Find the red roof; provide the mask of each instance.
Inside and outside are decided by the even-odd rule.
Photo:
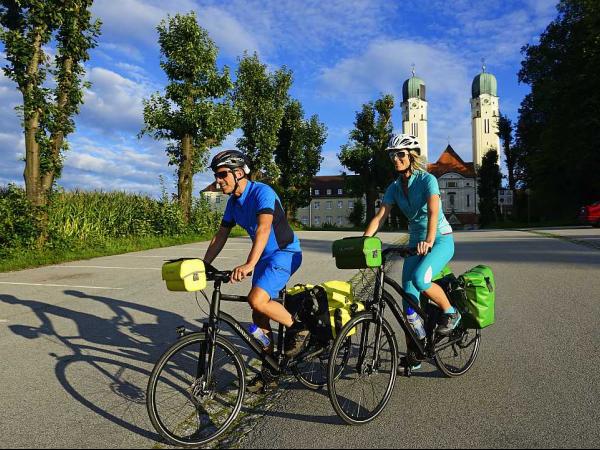
[[[221,189],[217,187],[217,185],[216,181],[209,185],[204,189],[200,192],[221,192],[222,194],[222,190]]]
[[[449,144],[436,163],[428,164],[428,171],[438,178],[448,173],[457,173],[467,178],[475,178],[474,163],[465,163],[459,155],[454,150]]]

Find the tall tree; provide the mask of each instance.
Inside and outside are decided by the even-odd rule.
[[[63,151],[68,148],[66,138],[75,128],[73,119],[83,101],[83,90],[90,85],[84,81],[85,69],[83,63],[89,59],[89,50],[96,46],[100,30],[100,21],[92,19],[90,9],[94,0],[3,0],[0,4],[0,38],[4,44],[8,64],[3,68],[6,76],[15,81],[23,97],[23,105],[18,108],[22,111],[25,140],[25,166],[24,175],[27,197],[38,210],[41,232],[40,243],[45,242],[47,230],[47,206],[50,193],[56,179],[60,177],[63,165]],[[56,53],[53,63],[45,50],[53,42],[56,46]],[[48,80],[48,74],[52,75],[53,83]]]
[[[338,157],[342,165],[359,175],[361,192],[355,187],[355,194],[366,194],[366,203],[367,223],[375,214],[375,204],[378,195],[389,183],[393,177],[393,168],[385,151],[393,130],[391,118],[394,104],[394,99],[392,95],[383,95],[380,99],[363,105],[361,111],[357,112],[354,124],[355,128],[350,133],[350,142],[342,146]]]
[[[246,54],[240,59],[235,83],[234,96],[235,107],[240,116],[243,135],[237,142],[238,148],[246,153],[252,164],[252,178],[273,182],[279,178],[280,171],[274,160],[274,153],[277,146],[278,136],[285,110],[285,106],[289,100],[288,92],[292,82],[292,73],[284,67],[277,70],[273,73],[269,73],[266,66],[260,62],[258,56],[255,52],[252,56]]]
[[[313,115],[309,120],[305,120],[302,105],[296,100],[292,100],[286,105],[281,127],[278,133],[278,142],[275,152],[275,161],[281,172],[278,182],[278,188],[282,202],[289,218],[294,218],[297,210],[310,204],[310,187],[312,179],[319,170],[323,159],[321,155],[322,147],[326,140],[326,126],[318,120],[317,116]]]
[[[226,66],[220,74],[216,64],[218,49],[205,30],[199,26],[195,13],[191,12],[186,15],[167,16],[157,27],[162,56],[160,65],[165,72],[169,81],[164,96],[157,93],[153,94],[150,99],[144,101],[144,117],[145,127],[139,135],[148,134],[159,140],[169,141],[166,151],[170,159],[169,164],[177,166],[178,180],[178,200],[183,212],[184,219],[188,224],[192,205],[193,175],[205,167],[210,149],[219,145],[236,128],[237,116],[231,102],[232,83]]]
[[[524,157],[519,163],[526,171],[527,183],[532,192],[532,202],[541,209],[545,217],[574,217],[579,206],[600,197],[600,151],[600,87],[598,75],[600,69],[600,3],[596,0],[561,0],[558,6],[558,16],[546,29],[536,45],[527,45],[523,49],[524,58],[518,80],[531,85],[531,93],[522,101],[517,132],[517,144]]]
[[[506,116],[500,113],[498,128],[498,133],[499,137],[502,142],[503,149],[506,160],[506,164],[507,168],[509,189],[514,190],[516,187],[516,179],[515,175],[516,165],[516,151],[513,142],[512,134],[513,130],[512,121]]]
[[[479,222],[481,226],[485,226],[497,220],[499,215],[498,206],[498,191],[501,187],[502,177],[498,163],[498,154],[496,150],[492,149],[483,155],[482,164],[478,172],[478,176],[479,212],[480,210]]]

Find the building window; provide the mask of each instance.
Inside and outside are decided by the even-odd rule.
[[[333,224],[333,217],[331,216],[326,216],[326,223],[331,224]]]
[[[451,208],[454,209],[455,205],[455,193],[448,193],[448,197]]]
[[[301,221],[304,225],[307,225],[308,224],[308,220],[309,220],[308,216],[302,216]]]
[[[316,209],[320,209],[320,203],[319,201],[315,201],[313,204],[313,209],[318,210]]]
[[[466,199],[467,201],[467,207],[470,207],[470,195],[467,195]]]
[[[320,216],[315,216],[314,219],[314,224],[316,225],[320,225]]]
[[[215,201],[216,204],[220,204],[221,202],[221,198],[220,196],[216,196]]]
[[[326,195],[331,195],[332,194],[332,190],[331,189],[327,189],[326,193],[328,194]]]
[[[343,207],[343,201],[339,200],[337,203],[337,207],[338,209],[342,209]]]
[[[332,208],[332,201],[327,201],[326,204],[326,208],[327,210],[331,210]]]
[[[343,190],[342,189],[338,189],[338,195],[342,195],[343,194]]]
[[[348,208],[349,210],[353,210],[354,206],[354,202],[353,200],[349,200],[348,203]]]
[[[456,182],[452,182],[450,181],[448,182],[447,183],[447,187],[450,188],[455,188],[457,187],[457,183]]]
[[[316,196],[320,195],[320,191],[319,189],[315,189],[314,191],[314,195]]]
[[[338,226],[344,225],[343,224],[343,217],[341,216],[337,216],[337,220],[336,222]]]

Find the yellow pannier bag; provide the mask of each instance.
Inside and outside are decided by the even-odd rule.
[[[206,288],[207,284],[204,261],[198,259],[179,259],[168,261],[162,265],[162,279],[166,282],[168,291],[185,291],[190,292],[202,290]]]
[[[364,311],[365,308],[363,303],[355,299],[353,289],[351,284],[344,281],[329,281],[321,284],[327,294],[328,307],[332,332],[334,337],[341,329],[353,316],[359,312]],[[356,329],[349,331],[348,336],[351,336],[356,333]]]

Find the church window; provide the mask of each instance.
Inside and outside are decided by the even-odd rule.
[[[467,205],[467,207],[470,207],[470,195],[467,195],[466,199]]]
[[[455,188],[457,187],[457,183],[456,182],[452,182],[450,181],[448,182],[447,183],[447,187],[450,188]]]

